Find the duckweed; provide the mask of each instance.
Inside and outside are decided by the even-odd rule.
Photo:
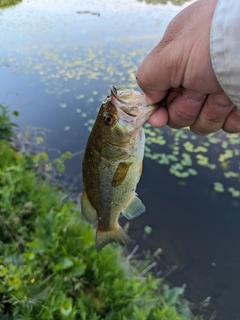
[[[224,189],[224,185],[222,183],[218,182],[214,182],[214,190],[217,192],[221,192],[219,193],[226,191]]]
[[[240,165],[239,155],[240,143],[240,138],[238,134],[226,134],[220,131],[205,137],[200,137],[194,136],[188,128],[178,130],[169,128],[160,129],[158,128],[152,128],[149,124],[145,124],[145,129],[146,137],[145,156],[162,165],[166,165],[169,169],[169,173],[180,179],[187,179],[198,175],[201,170],[208,170],[221,172],[224,183],[216,182],[213,183],[213,189],[217,192],[221,193],[226,191],[234,197],[238,197],[238,190],[232,186],[239,183],[240,173],[239,167]],[[231,183],[230,190],[228,187],[229,183]],[[239,163],[238,167],[235,166]]]

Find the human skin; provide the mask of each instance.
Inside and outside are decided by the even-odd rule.
[[[212,66],[210,54],[210,32],[212,19],[218,0],[198,0],[180,12],[170,23],[162,39],[157,45],[146,57],[138,68],[136,76],[138,84],[144,93],[146,104],[152,104],[161,101],[161,106],[148,120],[150,124],[157,127],[161,127],[167,124],[173,128],[181,128],[187,126],[195,133],[199,135],[207,135],[222,128],[226,132],[233,133],[240,132],[240,112],[224,92],[216,78]]]

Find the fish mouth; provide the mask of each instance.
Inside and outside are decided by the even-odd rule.
[[[118,110],[122,110],[127,115],[135,118],[140,116],[144,114],[145,115],[150,115],[154,112],[157,107],[157,105],[146,105],[143,93],[134,90],[119,88],[121,87],[116,87],[112,85],[111,87],[111,91],[110,96],[112,100],[112,101],[116,106]]]
[[[112,102],[114,103],[118,116],[119,122],[123,125],[127,125],[134,126],[136,129],[142,126],[157,108],[158,106],[157,104],[153,105],[149,105],[147,106],[144,99],[144,95],[137,91],[128,90],[127,95],[131,96],[130,101],[123,99],[117,95],[115,90],[114,95],[110,97],[113,98]],[[130,95],[129,92],[130,91]]]
[[[112,84],[111,89],[111,91],[110,89],[112,95],[117,99],[117,101],[121,102],[119,103],[127,104],[127,101],[123,99],[120,98],[117,92],[118,89],[114,86]]]

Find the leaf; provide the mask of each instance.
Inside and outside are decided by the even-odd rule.
[[[91,103],[95,101],[94,100],[92,97],[89,97],[87,101],[87,103]]]
[[[36,139],[37,142],[42,143],[44,142],[44,138],[40,136],[39,135]]]
[[[65,166],[63,161],[61,160],[63,159],[57,158],[55,161],[56,167],[59,172],[64,172],[65,170]]]
[[[20,111],[15,110],[11,113],[15,116],[18,117],[20,113],[18,112]]]
[[[54,270],[54,271],[65,270],[71,268],[74,264],[72,260],[67,257],[62,257],[64,258],[61,258],[59,262],[57,262],[59,263],[55,265]]]
[[[194,176],[198,174],[197,170],[193,169],[194,168],[189,168],[188,171],[188,173]]]
[[[222,183],[218,182],[214,182],[214,189],[216,192],[220,192],[221,193],[225,191],[224,189],[224,185]]]
[[[71,298],[67,298],[63,304],[61,305],[61,309],[60,309],[62,314],[65,316],[69,316],[71,313],[73,308],[72,307],[72,300]]]
[[[38,162],[42,159],[44,160],[48,160],[49,158],[48,154],[44,152],[40,153],[38,153],[34,158],[35,161]]]
[[[147,224],[144,228],[144,232],[148,235],[150,235],[152,231],[152,228],[149,226]]]
[[[226,140],[222,142],[222,148],[225,149],[228,147],[228,140],[227,142]]]
[[[194,152],[198,153],[196,152],[201,152],[205,153],[209,150],[207,148],[202,146],[198,146],[198,147],[194,149]]]
[[[240,197],[240,191],[235,189],[236,188],[230,187],[229,186],[228,190],[232,195],[234,197]]]
[[[177,302],[179,298],[179,296],[183,294],[185,290],[185,286],[181,287],[175,287],[171,289],[166,285],[167,286],[164,286],[165,291],[164,293],[164,297],[170,306],[175,305]]]
[[[76,266],[71,269],[71,273],[73,276],[78,277],[82,275],[82,273],[83,275],[86,269],[86,265],[83,264],[81,265]]]
[[[84,98],[84,94],[78,94],[80,95],[76,95],[75,97],[77,100],[82,99]]]
[[[190,142],[188,141],[183,144],[183,145],[186,150],[186,151],[193,152],[194,148],[194,145]]]
[[[62,108],[66,108],[67,106],[67,104],[65,103],[61,103],[59,106]]]
[[[71,159],[72,157],[72,153],[68,151],[66,152],[61,155],[61,159],[64,161],[67,159]]]

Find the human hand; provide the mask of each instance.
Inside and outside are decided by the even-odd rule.
[[[179,13],[170,23],[162,39],[143,61],[137,71],[137,81],[145,96],[146,103],[150,104],[162,101],[162,105],[149,119],[150,124],[160,127],[166,124],[174,128],[181,128],[187,126],[195,133],[199,135],[206,135],[216,131],[222,128],[225,132],[240,132],[240,110],[238,110],[223,91],[213,71],[210,54],[210,32],[212,19],[218,0],[198,0]]]

